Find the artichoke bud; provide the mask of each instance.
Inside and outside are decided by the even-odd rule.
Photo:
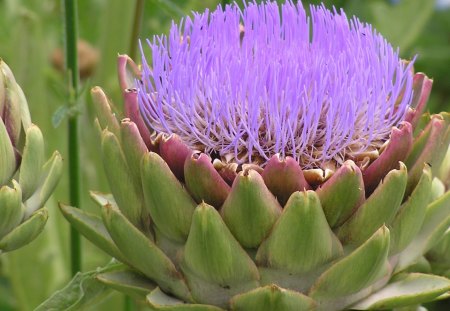
[[[62,172],[62,160],[60,155],[56,152],[49,161],[45,164],[44,145],[44,138],[38,127],[32,124],[26,99],[22,90],[16,81],[10,68],[0,59],[0,202],[0,249],[4,252],[16,249],[30,242],[42,231],[47,219],[47,211],[42,208],[56,186]]]
[[[105,285],[142,297],[147,290],[146,300],[153,309],[240,310],[334,310],[406,307],[435,299],[450,289],[450,280],[433,274],[448,275],[448,251],[450,160],[450,114],[431,115],[425,112],[433,81],[424,74],[413,72],[414,60],[405,62],[387,41],[370,26],[355,19],[349,22],[344,13],[311,6],[308,14],[300,2],[289,1],[281,5],[270,2],[250,3],[243,10],[234,3],[211,13],[197,14],[182,25],[173,24],[169,34],[147,41],[152,63],[148,63],[142,46],[142,65],[138,66],[126,55],[119,56],[118,66],[120,87],[125,105],[125,118],[120,122],[103,91],[97,87],[92,90],[97,116],[96,125],[102,144],[102,156],[112,195],[92,194],[103,210],[102,219],[64,207],[63,212],[69,221],[100,248],[142,274],[146,285],[134,276],[122,282],[117,274],[103,278]],[[420,261],[428,268],[415,273]]]

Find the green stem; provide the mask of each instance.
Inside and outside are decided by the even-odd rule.
[[[137,49],[137,41],[138,41],[141,29],[144,10],[144,0],[136,0],[135,10],[133,22],[132,32],[130,40],[129,56],[133,59],[137,58],[136,57]]]
[[[78,100],[79,76],[77,50],[77,0],[64,0],[65,30],[65,51],[67,70],[70,76],[69,97],[69,107],[72,108],[77,105]],[[80,166],[79,143],[79,138],[77,114],[75,113],[68,118],[68,153],[70,200],[70,204],[75,207],[80,207]],[[80,237],[75,228],[71,227],[70,234],[71,266],[71,273],[74,275],[81,270],[81,252]]]
[[[133,301],[130,296],[126,295],[125,294],[124,303],[124,310],[127,311],[133,311],[135,310],[134,306]]]

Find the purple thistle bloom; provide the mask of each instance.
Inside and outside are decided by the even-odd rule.
[[[148,64],[142,51],[142,80],[137,82],[140,109],[146,124],[157,133],[176,134],[191,148],[218,155],[228,161],[265,163],[272,155],[291,156],[304,168],[322,167],[330,162],[340,164],[348,158],[355,158],[361,153],[377,149],[388,139],[392,127],[401,124],[412,98],[412,61],[408,65],[400,59],[397,51],[369,25],[361,22],[357,18],[348,19],[343,11],[330,11],[323,6],[311,6],[311,17],[307,16],[301,3],[295,4],[289,1],[279,7],[275,2],[250,3],[242,10],[235,4],[187,17],[178,24],[173,24],[168,36],[157,36],[147,42],[152,52],[152,67]]]

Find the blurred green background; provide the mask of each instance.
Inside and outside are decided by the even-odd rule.
[[[34,122],[40,127],[46,138],[47,155],[57,148],[67,159],[67,121],[64,116],[69,81],[57,66],[63,66],[62,59],[63,35],[62,0],[0,0],[0,56],[8,63],[26,94]],[[83,60],[88,63],[84,68],[80,101],[81,147],[83,186],[82,208],[96,212],[96,208],[89,198],[88,189],[108,191],[98,154],[98,144],[92,124],[93,116],[88,90],[95,85],[102,86],[120,111],[120,101],[116,75],[116,58],[118,53],[133,53],[137,43],[132,34],[133,26],[137,22],[135,16],[136,0],[79,0],[79,37],[90,45]],[[362,20],[373,24],[395,47],[399,47],[403,58],[410,59],[417,54],[416,71],[426,72],[435,81],[429,107],[432,112],[449,109],[450,101],[450,1],[418,0],[399,0],[395,1],[379,0],[338,0],[324,2],[327,7],[343,8],[348,16],[356,15]],[[32,310],[55,291],[61,288],[70,280],[69,227],[58,211],[57,202],[68,202],[68,182],[66,173],[56,192],[47,205],[50,211],[50,219],[43,234],[33,243],[22,249],[0,257],[0,310]],[[214,9],[218,5],[228,1],[206,0],[143,0],[142,19],[139,37],[144,38],[167,31],[172,19],[177,20],[194,10]],[[83,239],[83,271],[91,270],[108,262],[109,258]],[[91,310],[121,310],[128,302],[120,294],[112,293]],[[130,310],[143,308],[132,303]],[[305,5],[322,1],[302,1]]]

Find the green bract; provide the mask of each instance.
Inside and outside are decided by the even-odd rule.
[[[50,159],[45,162],[44,141],[42,134],[38,127],[31,122],[26,99],[20,87],[16,82],[10,69],[0,58],[0,205],[0,253],[14,250],[31,242],[43,229],[48,216],[44,205],[54,189],[62,172],[62,160],[59,153],[55,152]]]
[[[136,65],[126,56],[119,56],[119,75],[125,102],[126,119],[117,120],[103,91],[97,87],[92,90],[98,116],[96,123],[101,141],[101,153],[113,195],[92,192],[92,196],[102,209],[101,218],[68,206],[61,206],[62,214],[85,236],[103,250],[125,264],[129,268],[98,275],[97,279],[112,288],[145,300],[153,310],[300,310],[387,309],[415,305],[435,299],[449,291],[450,192],[447,191],[450,179],[449,127],[450,119],[447,113],[436,115],[422,114],[433,82],[420,72],[414,76],[414,107],[400,128],[393,128],[389,139],[376,158],[357,164],[350,159],[334,171],[302,170],[294,158],[273,156],[264,167],[248,164],[241,167],[216,160],[212,161],[208,155],[191,151],[176,135],[151,136],[138,113],[136,92],[131,88],[126,76],[139,74]],[[417,262],[429,268],[419,272]]]

